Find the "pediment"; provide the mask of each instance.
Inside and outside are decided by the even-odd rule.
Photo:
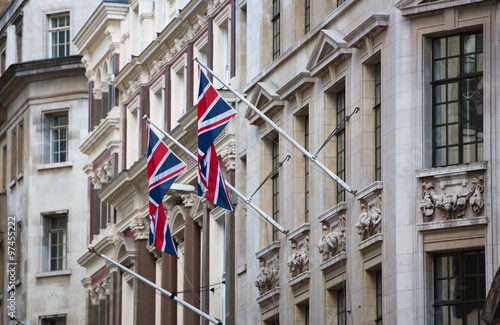
[[[277,87],[271,83],[261,82],[257,84],[254,93],[251,98],[250,102],[255,106],[263,113],[268,117],[271,118],[273,115],[284,107],[284,101],[281,101],[280,97],[277,92]],[[247,118],[251,124],[256,126],[261,125],[264,121],[252,108],[248,108],[245,114],[245,118]]]
[[[373,38],[380,34],[383,30],[387,28],[389,20],[389,14],[373,14],[347,35],[345,36],[345,40],[350,48],[355,47],[359,49],[365,46],[366,40],[368,38]]]
[[[301,93],[305,91],[314,85],[315,79],[311,77],[309,72],[300,72],[293,78],[288,82],[276,91],[284,101],[290,101],[296,98],[296,93]],[[302,103],[299,103],[299,106],[302,106]]]
[[[497,2],[494,0],[457,0],[453,1],[445,0],[401,0],[394,6],[402,12],[402,15],[408,18],[413,19],[439,14],[446,9],[456,7],[473,7],[491,5]]]
[[[321,30],[321,31],[315,45],[311,56],[305,68],[310,72],[312,77],[322,77],[328,73],[328,66],[331,65],[335,66],[341,63],[351,55],[352,51],[349,47],[347,42],[344,40],[344,36],[339,32],[335,30]]]

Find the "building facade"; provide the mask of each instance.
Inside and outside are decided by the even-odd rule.
[[[146,124],[142,117],[146,114],[156,124],[169,133],[193,153],[197,154],[197,110],[192,108],[197,104],[198,90],[198,66],[192,59],[196,57],[230,81],[234,74],[234,3],[230,1],[162,1],[140,0],[130,1],[110,0],[101,2],[74,40],[83,57],[88,80],[90,101],[88,133],[80,146],[81,152],[89,157],[84,169],[90,180],[89,185],[88,245],[159,285],[212,316],[234,324],[235,309],[234,264],[234,218],[232,214],[197,196],[195,190],[197,182],[197,162],[166,138],[167,146],[188,165],[164,199],[164,207],[179,255],[177,259],[148,245],[149,232],[148,183],[146,164]],[[162,295],[91,253],[82,251],[78,261],[87,271],[81,282],[87,291],[86,322],[93,325],[124,324],[200,324],[200,316]],[[234,124],[229,124],[215,142],[226,181],[234,182]],[[235,99],[228,91],[220,90],[226,101],[234,104]],[[215,81],[216,88],[222,88]]]
[[[498,180],[498,131],[499,71],[497,56],[499,52],[498,1],[361,1],[258,0],[237,2],[237,61],[236,74],[237,86],[257,108],[283,129],[355,190],[355,196],[336,183],[301,152],[243,103],[237,101],[236,164],[236,186],[242,193],[252,193],[271,174],[252,200],[290,232],[280,233],[250,209],[236,213],[236,324],[479,324],[486,297],[499,265]]]
[[[87,179],[81,171],[87,159],[78,149],[85,135],[83,131],[87,124],[88,91],[84,68],[81,58],[71,40],[90,15],[94,1],[77,2],[69,1],[9,1],[0,15],[0,222],[1,243],[0,248],[1,272],[0,324],[10,324],[9,315],[32,324],[84,324],[85,310],[74,307],[85,304],[85,292],[80,282],[86,271],[76,262],[86,244],[87,205],[81,194],[86,193]]]

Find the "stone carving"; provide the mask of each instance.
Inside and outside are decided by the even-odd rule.
[[[274,288],[279,286],[279,272],[278,257],[276,254],[276,257],[270,261],[266,263],[265,259],[260,261],[260,272],[255,282],[255,286],[258,288],[260,296],[261,295]]]
[[[362,213],[361,213],[355,226],[361,236],[362,240],[364,240],[380,232],[381,220],[381,201],[379,196],[376,202],[370,207],[370,211],[368,211],[367,205],[364,203],[361,204]]]
[[[134,217],[130,223],[130,228],[132,231],[136,240],[148,239],[149,237],[149,227],[147,223],[145,218],[141,217],[136,217],[135,219]]]
[[[325,261],[341,252],[344,252],[346,249],[345,226],[345,216],[340,218],[340,223],[338,227],[331,231],[329,231],[330,229],[325,223],[323,226],[323,235],[320,241],[317,246],[318,246],[319,251],[322,255],[324,261]]]
[[[293,251],[292,255],[288,258],[287,263],[289,270],[293,277],[294,277],[308,270],[309,268],[309,255],[308,236],[306,236],[305,244],[298,248],[297,247],[297,243],[292,242],[292,251]]]
[[[192,193],[187,193],[189,194],[181,194],[181,197],[183,201],[185,207],[191,207],[193,206],[195,201],[197,197],[197,195]]]
[[[99,303],[99,295],[94,289],[90,289],[89,292],[90,298],[93,305],[98,305]]]
[[[219,150],[219,154],[220,156],[223,160],[225,164],[226,170],[234,170],[235,168],[235,153],[236,151],[234,142],[231,142]]]
[[[443,211],[447,220],[459,219],[463,218],[466,212],[467,205],[469,204],[473,212],[477,215],[481,214],[484,207],[484,199],[482,195],[484,190],[483,181],[483,177],[473,179],[471,188],[461,193],[437,193],[434,189],[434,184],[430,182],[423,182],[422,187],[423,193],[421,203],[419,207],[423,215],[424,221],[430,221],[434,219],[436,209]]]

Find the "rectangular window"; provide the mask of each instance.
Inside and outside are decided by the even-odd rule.
[[[24,149],[24,126],[23,122],[22,122],[18,124],[18,132],[17,137],[18,135],[17,144],[18,148],[17,151],[17,175],[22,174],[24,165],[24,159],[23,155]]]
[[[66,317],[54,316],[44,316],[44,317],[41,321],[41,325],[66,325]]]
[[[272,176],[272,216],[275,221],[279,223],[279,170],[277,170]],[[272,169],[276,168],[280,162],[279,159],[279,140],[277,136],[272,142]],[[273,241],[278,240],[278,229],[273,226]]]
[[[307,34],[310,30],[310,21],[311,17],[310,16],[311,14],[310,9],[311,11],[310,4],[310,0],[305,0],[305,33]]]
[[[67,215],[63,216],[51,216],[47,218],[48,226],[47,236],[48,242],[49,271],[65,270],[67,267]]]
[[[272,19],[273,31],[273,60],[276,60],[280,55],[280,0],[272,0],[273,6],[273,15]]]
[[[17,163],[17,147],[18,149],[17,142],[17,131],[15,127],[14,127],[11,133],[11,157],[10,180],[11,182],[15,180],[17,175],[16,171]]]
[[[69,56],[70,48],[70,18],[69,14],[50,17],[49,28],[50,50],[51,58],[55,58]]]
[[[305,160],[304,169],[304,176],[305,174],[304,181],[304,197],[305,219],[305,223],[308,223],[310,218],[309,217],[309,183],[310,179],[309,168],[309,158],[305,156],[304,155]],[[304,147],[308,152],[309,150],[309,115],[306,115],[304,119]]]
[[[432,77],[433,137],[433,166],[435,167],[482,161],[483,155],[483,33],[481,31],[437,38],[432,39]]]
[[[4,146],[2,152],[2,189],[6,189],[7,185],[7,146]]]
[[[434,278],[434,325],[444,325],[461,324],[466,325],[481,324],[480,315],[484,305],[486,295],[485,272],[485,254],[483,249],[476,251],[467,251],[439,254],[434,255],[434,270],[433,274]]]
[[[376,315],[375,322],[377,325],[381,325],[383,324],[382,315],[383,314],[382,307],[382,271],[380,270],[378,271],[377,271],[375,275],[376,287]]]
[[[49,118],[49,126],[50,148],[50,163],[57,163],[64,162],[68,161],[68,113],[64,112],[66,113],[50,115]]]
[[[342,289],[337,290],[337,324],[340,325],[346,325],[347,323],[347,319],[346,298],[346,293],[345,288],[340,288]]]
[[[5,72],[6,68],[6,52],[5,48],[4,48],[0,50],[0,74],[3,74]]]
[[[381,178],[381,66],[380,62],[375,65],[375,104],[374,108],[375,118],[375,180],[380,182]]]
[[[337,7],[338,7],[342,4],[348,0],[337,0]]]
[[[337,175],[340,179],[345,180],[345,165],[346,161],[345,144],[345,127],[343,126],[336,132],[336,136],[337,152],[336,150],[337,159],[336,161],[337,165],[336,167]],[[336,106],[336,119],[337,125],[341,125],[344,121],[345,115],[345,89],[344,89],[337,93]],[[337,203],[345,201],[345,189],[339,184],[337,184]]]

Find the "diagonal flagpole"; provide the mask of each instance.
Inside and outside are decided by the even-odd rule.
[[[114,265],[119,268],[123,271],[130,274],[136,278],[141,281],[162,293],[204,318],[213,323],[219,325],[223,323],[221,321],[207,314],[183,300],[177,297],[175,293],[171,293],[152,282],[126,267],[105,255],[100,253],[93,247],[88,247],[89,252],[93,253]]]
[[[301,151],[304,155],[308,157],[311,161],[317,165],[326,173],[339,184],[347,191],[352,194],[356,194],[357,190],[354,190],[335,174],[320,162],[310,153],[305,149],[271,120],[249,101],[242,95],[237,91],[226,83],[204,64],[199,61],[197,57],[193,58],[197,63],[209,72],[219,81],[240,99],[258,115],[263,119],[285,138]]]
[[[282,233],[286,234],[290,231],[284,229],[281,225],[271,218],[264,212],[256,206],[247,198],[229,183],[225,181],[226,186],[231,189],[234,193],[242,199],[250,206],[255,210],[270,223],[278,229]],[[190,151],[181,144],[174,138],[149,119],[145,114],[143,118],[148,123],[153,126],[172,141],[175,144],[192,158],[197,161],[197,157]]]

